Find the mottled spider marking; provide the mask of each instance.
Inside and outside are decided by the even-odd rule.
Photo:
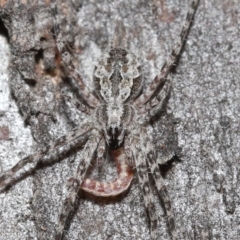
[[[112,150],[111,152],[111,156],[114,160],[116,164],[118,176],[116,180],[112,182],[103,182],[87,178],[88,179],[84,179],[83,183],[81,185],[81,189],[96,196],[107,197],[116,196],[127,190],[129,187],[133,178],[133,172],[131,168],[130,168],[128,164],[127,157],[124,152],[123,148],[118,148],[120,149]]]
[[[131,97],[132,100],[138,94],[141,89],[142,84],[141,71],[140,63],[135,55],[126,49],[120,48],[113,48],[107,53],[105,53],[98,63],[94,72],[94,78],[95,90],[100,98],[107,102],[111,102],[115,99],[117,103],[123,103]]]
[[[128,124],[128,121],[132,120],[133,116],[129,113],[133,113],[133,109],[131,110],[131,106],[127,104],[129,102],[138,94],[141,89],[142,83],[140,68],[140,64],[136,56],[125,49],[119,48],[113,48],[115,49],[110,49],[109,53],[105,53],[99,62],[95,69],[93,78],[96,92],[100,99],[107,104],[102,105],[101,112],[105,116],[101,117],[107,121],[108,128],[111,128],[110,133],[107,133],[108,137],[117,127],[120,131],[123,124]]]

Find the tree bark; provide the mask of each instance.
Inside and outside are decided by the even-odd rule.
[[[162,157],[177,156],[161,169],[171,199],[175,217],[176,230],[180,239],[240,239],[239,208],[239,198],[240,120],[240,43],[239,16],[240,3],[234,0],[216,1],[207,1],[201,0],[192,27],[178,64],[172,76],[172,92],[166,107],[157,120],[152,122],[155,132],[155,141]],[[13,166],[19,160],[65,134],[85,120],[85,116],[62,100],[61,95],[71,95],[69,85],[59,80],[36,74],[36,60],[43,59],[44,66],[50,69],[54,67],[55,52],[51,52],[54,37],[50,31],[53,27],[51,11],[47,1],[36,1],[27,4],[22,0],[0,1],[0,18],[8,33],[8,43],[1,36],[0,59],[0,170],[5,171]],[[132,1],[76,1],[58,2],[58,15],[64,39],[72,48],[83,80],[92,89],[92,74],[98,58],[107,49],[116,23],[123,22],[127,32],[129,49],[141,58],[145,83],[152,81],[170,52],[180,32],[189,5],[189,1],[146,1],[142,0]],[[5,192],[0,194],[0,224],[1,240],[22,239],[53,239],[55,229],[65,195],[66,181],[75,173],[81,151],[77,151],[59,163],[47,167],[43,167]],[[64,239],[150,239],[148,219],[144,208],[143,199],[136,176],[128,192],[119,197],[111,199],[94,198],[86,194],[80,196],[79,203]],[[166,217],[159,202],[153,185],[154,198],[159,218],[158,239],[169,239]],[[97,165],[93,166],[93,175],[104,175],[108,179],[114,178],[116,170],[110,160],[106,159],[99,171]]]

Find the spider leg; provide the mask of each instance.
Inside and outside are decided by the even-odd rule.
[[[138,112],[139,112],[140,118],[141,120],[142,118],[143,122],[147,122],[154,116],[158,113],[159,113],[163,106],[166,101],[166,100],[169,95],[171,88],[171,81],[172,80],[168,79],[158,94],[158,95],[153,98],[148,102],[141,107]]]
[[[73,99],[65,95],[62,95],[63,99],[66,102],[64,103],[68,102],[73,105],[76,109],[88,115],[91,115],[92,113],[92,109],[91,109],[87,106],[81,102],[77,99]]]
[[[167,80],[163,88],[159,94],[148,102],[147,105],[151,106],[145,119],[147,120],[145,121],[149,121],[151,117],[157,114],[162,108],[170,92],[171,88],[171,81],[169,80]]]
[[[106,151],[106,142],[104,138],[102,138],[98,146],[97,153],[97,159],[98,163],[102,163],[103,162],[103,158]]]
[[[156,234],[157,228],[157,218],[156,211],[153,200],[153,196],[149,185],[148,170],[146,162],[146,159],[140,148],[138,150],[136,147],[136,149],[133,153],[137,171],[139,181],[143,194],[143,195],[145,206],[149,216],[151,228],[151,238],[153,239],[157,239],[157,232]]]
[[[46,147],[42,150],[24,158],[21,160],[13,167],[9,170],[1,174],[0,179],[0,192],[3,192],[5,189],[24,177],[29,175],[37,168],[40,163],[45,165],[52,164],[61,160],[68,153],[75,147],[83,145],[86,142],[90,135],[90,131],[93,127],[88,124],[76,128],[72,130],[69,134],[64,136],[60,138],[53,144]]]
[[[84,83],[80,75],[75,68],[72,58],[72,57],[69,52],[67,47],[62,40],[63,38],[60,29],[59,22],[57,14],[57,5],[55,0],[51,4],[52,11],[54,24],[54,30],[56,37],[56,43],[60,56],[60,58],[63,63],[65,71],[67,72],[75,83],[74,85],[77,87],[80,96],[84,97],[83,98],[87,103],[90,107],[95,108],[99,105],[99,101],[92,93],[89,89]],[[80,101],[82,100],[80,97]]]
[[[136,108],[141,108],[141,105],[145,103],[154,96],[158,88],[161,84],[164,84],[164,81],[179,57],[184,45],[193,19],[199,0],[193,0],[191,4],[189,9],[180,35],[170,55],[167,60],[163,65],[160,72],[148,86],[144,92],[134,101],[134,104]]]
[[[62,239],[65,226],[70,213],[74,210],[74,207],[80,187],[85,177],[87,171],[89,167],[94,154],[97,148],[101,138],[100,134],[97,130],[93,130],[91,135],[89,139],[84,148],[77,171],[74,177],[70,178],[68,181],[68,193],[63,205],[63,207],[59,218],[58,227],[56,233],[55,240],[60,240]]]
[[[158,195],[163,204],[163,205],[167,219],[172,240],[178,240],[177,235],[175,230],[174,215],[172,210],[171,203],[167,190],[165,185],[159,168],[158,163],[156,160],[156,158],[153,153],[150,153],[148,157],[148,161],[151,172],[155,181]]]

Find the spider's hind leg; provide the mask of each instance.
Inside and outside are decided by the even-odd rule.
[[[153,195],[150,188],[148,175],[147,166],[144,155],[141,151],[142,150],[138,149],[134,157],[136,165],[137,172],[139,181],[143,194],[144,201],[147,212],[149,216],[151,228],[151,237],[153,240],[157,239],[157,221],[158,223],[156,212],[155,205],[154,207]]]
[[[177,234],[175,229],[174,216],[172,209],[171,204],[170,198],[163,180],[163,178],[161,174],[160,169],[158,165],[158,160],[157,162],[155,154],[150,153],[148,157],[148,159],[149,167],[153,176],[156,186],[158,195],[161,201],[162,201],[166,216],[167,216],[167,221],[169,226],[169,230],[172,240],[177,240]]]

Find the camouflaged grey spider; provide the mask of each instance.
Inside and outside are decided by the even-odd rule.
[[[63,205],[58,224],[56,239],[62,238],[68,216],[73,209],[79,190],[82,189],[98,196],[106,197],[120,194],[128,188],[132,179],[132,171],[130,165],[135,166],[143,194],[144,201],[150,220],[152,239],[157,239],[157,217],[149,184],[148,167],[154,179],[159,197],[163,201],[172,239],[177,239],[174,223],[174,218],[169,197],[160,172],[159,165],[165,163],[156,156],[151,137],[147,133],[146,127],[150,119],[159,112],[170,91],[170,81],[167,77],[178,58],[184,45],[195,12],[198,4],[198,0],[192,2],[179,38],[169,57],[154,80],[142,92],[143,81],[141,73],[141,67],[137,57],[124,46],[112,44],[108,52],[103,55],[96,66],[93,77],[95,88],[95,94],[89,90],[74,67],[71,57],[61,39],[61,34],[59,30],[56,14],[56,5],[52,3],[55,24],[56,44],[61,57],[61,63],[64,67],[65,72],[78,83],[78,88],[87,105],[79,99],[78,109],[88,115],[89,122],[75,128],[67,135],[60,138],[52,145],[36,153],[21,160],[13,167],[0,176],[0,191],[3,191],[22,177],[26,173],[23,168],[29,164],[28,173],[38,168],[39,163],[44,164],[54,163],[61,160],[64,155],[76,146],[84,145],[80,163],[75,175],[69,181],[68,188],[69,192]],[[118,168],[118,178],[114,182],[108,183],[84,178],[95,153],[98,159],[102,158],[108,147],[112,156],[116,160]],[[111,148],[113,143],[119,147],[116,151]]]

